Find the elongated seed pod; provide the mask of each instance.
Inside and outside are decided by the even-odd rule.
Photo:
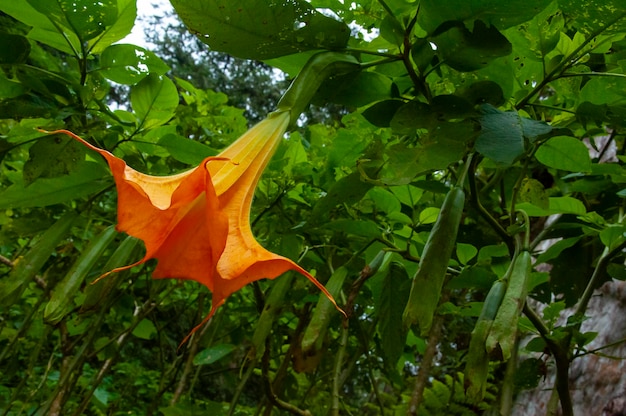
[[[527,292],[527,281],[532,269],[532,263],[531,254],[526,250],[522,250],[515,260],[512,271],[504,298],[489,332],[486,342],[486,348],[489,353],[494,354],[506,362],[511,356],[511,352],[515,345],[519,316],[524,304]]]
[[[466,362],[464,382],[466,392],[466,396],[469,402],[477,404],[481,402],[484,396],[487,384],[487,379],[489,371],[489,357],[485,347],[485,343],[494,319],[503,299],[506,289],[506,283],[502,280],[497,280],[493,284],[484,302],[480,315],[472,332]]]
[[[408,303],[403,314],[403,321],[406,328],[417,322],[422,335],[426,335],[429,331],[432,323],[433,316],[439,302],[448,264],[455,244],[458,230],[462,217],[465,198],[465,194],[462,187],[455,186],[448,193],[445,198],[438,217],[428,238],[422,255],[417,273],[413,280]]]
[[[81,312],[87,311],[95,307],[102,299],[106,298],[111,291],[117,284],[123,273],[117,273],[86,286],[84,291],[85,297],[81,307]],[[140,240],[128,235],[116,249],[103,267],[103,273],[128,264],[129,259],[136,248]]]
[[[84,281],[86,276],[106,248],[113,240],[117,233],[114,226],[110,226],[93,239],[88,245],[72,266],[66,275],[55,287],[52,292],[51,297],[44,310],[44,319],[47,323],[54,324],[59,322],[71,311],[74,306],[74,296]]]
[[[326,297],[320,296],[317,304],[313,312],[311,320],[304,332],[302,343],[302,351],[306,353],[313,349],[317,349],[321,348],[324,339],[334,306]],[[336,298],[340,291],[347,276],[348,272],[345,267],[340,267],[334,271],[326,286],[331,295]]]
[[[265,300],[264,308],[255,326],[255,330],[251,338],[252,347],[248,354],[248,358],[253,359],[257,358],[263,355],[265,348],[265,342],[276,322],[276,320],[285,302],[284,300],[285,296],[291,288],[295,276],[294,272],[289,272],[275,281],[268,296]]]

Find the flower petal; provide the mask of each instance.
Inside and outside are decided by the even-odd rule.
[[[207,158],[196,168],[176,175],[159,177],[143,174],[127,166],[123,160],[104,150],[97,148],[71,132],[62,130],[51,133],[62,133],[67,134],[99,153],[107,160],[115,180],[118,194],[118,220],[117,229],[142,240],[146,248],[145,256],[134,264],[112,270],[106,274],[127,269],[156,257],[158,262],[152,277],[159,278],[169,277],[196,280],[213,290],[213,278],[217,261],[224,249],[228,232],[228,220],[225,213],[220,210],[220,205],[207,166],[211,162],[222,158]]]

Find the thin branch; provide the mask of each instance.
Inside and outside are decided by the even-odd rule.
[[[282,400],[277,396],[273,390],[271,381],[269,377],[270,351],[269,338],[266,341],[266,346],[262,361],[262,378],[267,398],[273,405],[292,414],[300,416],[312,416],[312,414],[307,410],[300,409],[300,408]]]
[[[512,238],[509,234],[490,214],[483,206],[479,199],[474,172],[480,158],[477,157],[472,159],[472,164],[470,168],[470,172],[468,176],[468,180],[470,188],[470,202],[478,211],[481,216],[491,227],[505,243],[511,253],[514,251],[514,243]]]
[[[441,339],[444,319],[443,315],[436,314],[433,320],[433,324],[428,336],[428,341],[415,382],[414,388],[411,396],[411,400],[407,411],[407,415],[414,416],[418,415],[418,409],[423,400],[423,394],[429,379],[431,371],[437,351],[437,347]],[[443,298],[441,303],[446,302]]]
[[[626,248],[626,240],[611,250],[605,249],[598,262],[583,294],[576,309],[575,314],[582,315],[585,311],[596,287],[602,277],[607,265],[612,258]]]

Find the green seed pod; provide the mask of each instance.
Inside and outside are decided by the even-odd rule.
[[[532,269],[532,261],[530,252],[523,249],[515,259],[506,292],[504,298],[489,332],[486,342],[486,348],[489,353],[497,356],[506,362],[511,356],[511,352],[515,345],[518,320],[524,304],[527,292],[527,281]]]
[[[466,362],[464,381],[467,399],[472,403],[476,404],[481,402],[484,396],[487,384],[487,379],[489,371],[489,357],[485,348],[485,343],[494,319],[503,299],[506,289],[506,283],[502,280],[497,280],[493,284],[484,302],[480,315],[472,333]]]
[[[422,335],[428,334],[432,323],[433,316],[438,305],[449,261],[454,247],[459,226],[462,218],[465,196],[462,187],[455,186],[447,194],[438,217],[426,243],[420,262],[418,271],[412,283],[409,299],[403,314],[403,321],[406,328],[417,322]]]
[[[264,353],[265,347],[265,342],[276,322],[276,320],[284,302],[285,295],[291,288],[295,276],[294,272],[290,272],[275,281],[265,301],[265,305],[257,323],[252,338],[252,348],[248,355],[249,358],[259,357]]]
[[[120,278],[120,273],[116,273],[86,286],[84,291],[85,297],[81,307],[81,313],[93,308],[103,299],[107,297]],[[104,272],[127,265],[129,260],[140,240],[128,235],[120,244],[103,267]]]
[[[92,240],[69,270],[67,274],[56,286],[52,292],[50,301],[47,304],[44,311],[44,320],[50,324],[56,324],[62,320],[74,307],[74,296],[84,281],[86,276],[106,248],[113,240],[117,234],[114,226],[110,226]]]
[[[328,325],[335,307],[325,296],[320,296],[310,321],[304,333],[302,341],[302,351],[306,353],[312,349],[318,349],[322,346]],[[348,274],[346,267],[340,267],[334,271],[326,286],[331,295],[336,298],[338,295]]]

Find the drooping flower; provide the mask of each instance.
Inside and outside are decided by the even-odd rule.
[[[155,258],[158,262],[153,274],[153,278],[177,278],[194,280],[207,286],[212,293],[212,307],[208,315],[194,331],[211,317],[228,296],[249,283],[264,278],[275,278],[289,270],[297,271],[309,279],[337,306],[331,295],[312,275],[291,260],[271,252],[259,244],[253,236],[249,218],[254,191],[263,171],[274,153],[290,122],[289,111],[272,114],[253,127],[216,157],[208,157],[194,169],[171,176],[154,176],[143,174],[131,168],[121,159],[66,130],[49,132],[67,134],[99,153],[107,160],[115,180],[118,194],[118,230],[145,241],[146,255],[136,263],[110,271],[106,274],[127,269]]]

